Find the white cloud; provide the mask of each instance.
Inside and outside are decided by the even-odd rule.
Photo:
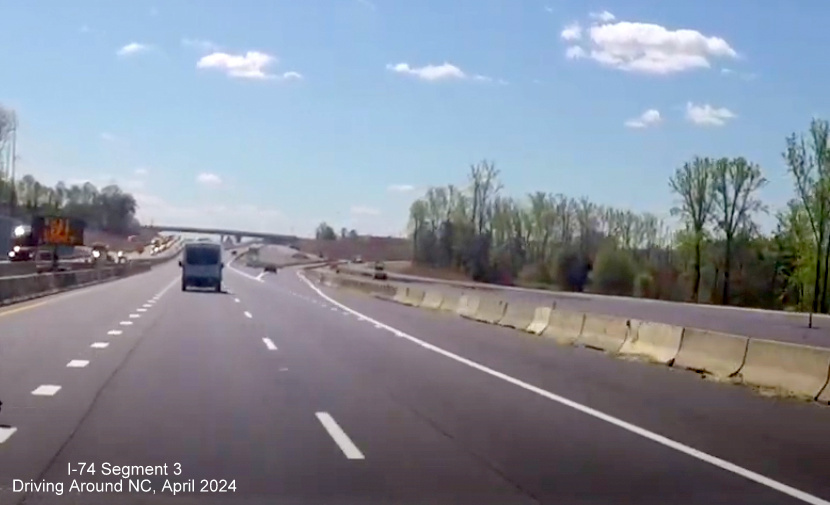
[[[588,14],[591,18],[599,21],[605,23],[615,20],[617,18],[613,14],[606,10],[601,11],[603,12],[595,12]]]
[[[430,81],[434,81],[446,79],[463,79],[468,76],[459,68],[447,62],[441,65],[427,65],[423,67],[412,67],[406,63],[400,63],[393,65],[387,65],[387,69],[397,73],[412,75],[420,79]]]
[[[222,179],[218,175],[211,173],[200,173],[197,177],[197,181],[202,184],[214,186],[222,184]]]
[[[594,25],[589,29],[589,51],[585,51],[590,58],[602,65],[625,71],[654,74],[667,74],[711,67],[711,60],[717,58],[737,58],[738,54],[724,39],[716,36],[707,36],[695,30],[687,29],[671,30],[656,24],[633,22],[619,22]],[[566,38],[567,27],[562,36],[567,40],[576,40]]]
[[[140,176],[144,176],[148,175],[149,171],[145,168],[141,167],[143,168],[137,168],[134,172],[135,175]]]
[[[148,51],[150,48],[150,46],[145,44],[134,42],[132,42],[125,45],[118,50],[117,53],[118,56],[128,56],[137,54]]]
[[[659,111],[655,109],[648,109],[639,116],[629,120],[624,123],[626,127],[633,128],[645,128],[659,124],[662,120],[662,118]]]
[[[580,40],[582,36],[582,29],[579,23],[574,22],[563,29],[560,35],[563,40],[569,41],[573,41]]]
[[[738,116],[725,107],[715,108],[708,104],[700,105],[696,105],[689,101],[686,105],[686,116],[688,120],[695,124],[705,126],[723,126],[728,121]]]
[[[401,193],[406,192],[410,192],[414,190],[415,186],[408,184],[393,184],[388,186],[387,190],[391,192],[399,192]]]
[[[219,50],[219,46],[216,44],[208,40],[200,39],[183,38],[181,41],[182,45],[187,47],[194,48],[200,51],[207,52],[213,52]]]
[[[219,69],[231,77],[249,79],[272,79],[295,80],[303,76],[297,72],[291,71],[278,75],[269,73],[268,69],[277,61],[274,56],[258,51],[249,51],[242,55],[235,55],[222,52],[214,52],[201,58],[197,63],[197,68],[206,69]]]
[[[553,8],[549,6],[545,6],[544,9],[544,10],[549,13],[553,13],[554,11],[554,9]]]
[[[105,141],[110,142],[114,142],[118,140],[117,136],[111,133],[107,132],[104,132],[100,133],[100,138]]]
[[[350,213],[354,215],[372,216],[376,216],[380,214],[379,210],[375,208],[366,206],[361,206],[357,205],[350,208]]]

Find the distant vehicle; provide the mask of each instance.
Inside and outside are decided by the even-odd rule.
[[[238,252],[237,250],[232,250],[231,253],[234,256],[236,256]]]
[[[223,264],[221,246],[215,243],[194,242],[186,244],[182,258],[178,263],[182,270],[181,285],[182,291],[186,291],[189,286],[206,287],[212,288],[217,292],[221,292]]]
[[[385,280],[388,278],[384,263],[380,261],[376,261],[374,265],[374,269],[373,278],[380,280]]]
[[[13,229],[12,236],[12,248],[8,253],[8,259],[13,262],[34,260],[37,249],[37,240],[33,233],[31,226],[25,225],[19,225]]]
[[[354,257],[353,263],[355,263],[359,264],[363,263],[363,260],[362,256],[359,255]]]
[[[264,268],[264,272],[273,273],[277,273],[277,266],[273,264],[267,264]]]
[[[118,251],[116,257],[116,262],[120,264],[127,263],[127,258],[123,251]]]

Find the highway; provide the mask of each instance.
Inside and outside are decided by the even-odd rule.
[[[179,268],[173,261],[144,274],[0,310],[0,423],[11,427],[0,428],[0,504],[465,504],[575,504],[712,503],[747,504],[830,503],[830,480],[827,475],[829,409],[810,404],[760,397],[749,390],[702,380],[694,374],[610,358],[596,351],[558,345],[513,331],[407,307],[306,282],[293,267],[272,275],[231,263],[225,274],[226,294],[179,290]],[[103,472],[107,465],[167,465],[167,475],[146,476],[156,493],[128,493],[126,480]],[[71,481],[96,484],[123,482],[123,493],[69,493]],[[233,481],[235,492],[199,493],[202,479]],[[175,496],[163,490],[165,481],[183,483],[192,479],[197,492]],[[52,485],[49,492],[15,493],[14,480]],[[80,463],[95,463],[95,473],[79,473]],[[56,495],[56,483],[64,483],[63,495]]]
[[[528,303],[540,306],[553,303],[560,309],[610,315],[729,333],[815,346],[830,346],[830,317],[822,315],[814,317],[813,328],[807,327],[808,315],[803,314],[674,302],[626,297],[597,295],[584,293],[571,293],[498,286],[478,283],[475,291],[496,296],[511,302]],[[421,277],[390,273],[390,282],[396,285],[436,290],[446,293],[458,294],[465,291],[464,287]],[[371,266],[349,264],[345,269],[356,273],[355,278],[367,279],[357,272],[371,272]]]

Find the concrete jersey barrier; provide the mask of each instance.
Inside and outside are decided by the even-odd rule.
[[[460,298],[457,309],[457,314],[463,317],[472,318],[478,310],[481,300],[480,296],[467,294],[465,293]]]
[[[404,304],[406,299],[407,295],[408,288],[398,286],[394,295],[392,299],[394,301],[401,304]]]
[[[585,346],[613,353],[617,353],[624,343],[628,336],[630,323],[628,319],[611,316],[586,313],[585,315],[582,329],[576,343]]]
[[[507,307],[507,302],[497,298],[487,296],[489,297],[482,297],[477,310],[472,316],[472,319],[491,324],[496,324],[504,317]]]
[[[509,303],[502,319],[498,323],[499,325],[521,330],[526,331],[534,319],[536,306],[524,303]]]
[[[718,378],[728,378],[737,373],[743,365],[749,339],[748,337],[692,328],[685,328],[679,350],[674,362],[675,366],[708,373]]]
[[[574,344],[579,337],[581,333],[585,318],[585,314],[580,312],[574,312],[555,309],[551,311],[547,327],[542,333],[542,336],[553,339],[558,343],[566,345]]]
[[[443,294],[440,292],[432,290],[427,290],[424,297],[421,302],[419,306],[428,309],[437,310],[441,307],[443,300]]]
[[[426,295],[425,290],[413,288],[408,288],[406,296],[403,303],[407,305],[418,307]]]
[[[634,320],[630,320],[631,325],[628,337],[619,352],[624,355],[640,356],[661,364],[672,365],[679,351],[684,331],[683,327],[674,326],[662,323]]]
[[[462,298],[458,295],[444,295],[440,309],[441,311],[457,312],[459,306],[460,298]]]
[[[542,334],[548,326],[552,311],[554,310],[554,305],[550,306],[535,307],[533,318],[526,331],[538,335]]]
[[[739,374],[744,383],[762,387],[773,388],[788,395],[815,398],[820,394],[830,378],[830,348],[823,348],[759,339],[749,339],[745,362]]]

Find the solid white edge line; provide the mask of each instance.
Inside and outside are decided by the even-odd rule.
[[[17,431],[17,427],[0,427],[0,444],[5,442]]]
[[[268,349],[269,350],[276,351],[277,347],[270,338],[266,337],[262,339],[265,345]]]
[[[244,315],[248,318],[252,318],[252,314],[250,312],[246,311],[245,310]]]
[[[82,368],[86,367],[89,363],[89,361],[87,360],[71,360],[71,361],[67,363],[66,367],[71,368]]]
[[[258,282],[264,283],[264,280],[261,279],[240,270],[236,269],[233,265],[233,261],[232,261],[227,265],[230,270],[237,273],[238,274]]]
[[[326,430],[347,458],[352,460],[359,459],[366,459],[361,452],[337,423],[330,414],[323,412],[317,412],[316,416]]]
[[[330,303],[356,315],[363,315],[367,321],[425,348],[504,381],[608,423],[667,447],[790,496],[812,505],[830,505],[828,501],[722,459],[630,423],[523,381],[419,339],[356,311],[344,305],[325,294],[299,272],[297,276],[319,295]]]

